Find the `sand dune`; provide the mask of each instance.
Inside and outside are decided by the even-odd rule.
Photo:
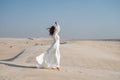
[[[50,40],[52,39],[43,39],[45,38],[37,39],[19,39],[5,38],[1,38],[0,41],[0,80],[22,80],[20,79],[29,80],[120,80],[120,42],[118,41],[80,41],[78,40],[64,41],[62,39],[61,43],[62,43],[60,48],[61,52],[61,71],[54,70],[45,68],[46,69],[38,69],[36,68],[36,64],[35,57],[39,55],[45,51],[49,46],[52,41]]]

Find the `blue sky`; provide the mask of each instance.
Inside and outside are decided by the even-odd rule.
[[[54,21],[58,21],[60,23],[61,27],[61,32],[60,34],[62,38],[69,39],[112,39],[119,38],[120,40],[120,0],[0,0],[0,37],[44,37],[48,37],[48,32],[46,29],[46,28],[51,26],[54,22]]]

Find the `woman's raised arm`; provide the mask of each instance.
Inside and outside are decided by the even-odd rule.
[[[60,31],[60,26],[57,21],[56,23],[55,21],[55,25],[57,33],[61,32]]]

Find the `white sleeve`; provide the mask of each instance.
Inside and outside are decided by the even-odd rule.
[[[57,32],[60,32],[60,26],[56,21],[55,24]]]

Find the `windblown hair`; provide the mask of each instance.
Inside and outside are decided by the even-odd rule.
[[[52,35],[50,36],[54,35],[55,31],[55,26],[50,26],[52,27],[48,28],[49,30],[49,35]]]

